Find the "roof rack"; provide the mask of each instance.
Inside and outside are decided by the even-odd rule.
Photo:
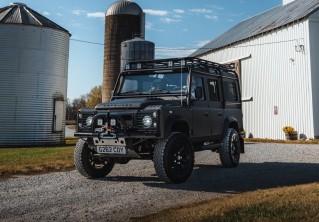
[[[181,58],[172,58],[166,59],[152,60],[136,61],[130,62],[126,64],[124,70],[147,70],[175,68],[185,67],[200,68],[204,68],[208,70],[213,68],[214,69],[235,69],[235,65],[234,63],[228,64],[221,64],[201,59],[194,57],[183,57]]]

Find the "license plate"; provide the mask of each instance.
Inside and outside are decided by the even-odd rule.
[[[97,151],[98,153],[111,154],[126,154],[126,150],[125,147],[115,146],[97,146]]]

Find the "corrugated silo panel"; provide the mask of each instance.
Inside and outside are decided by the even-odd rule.
[[[0,146],[17,146],[48,145],[63,144],[65,136],[64,132],[65,118],[62,120],[63,130],[59,132],[53,132],[54,106],[55,100],[63,101],[67,101],[67,73],[69,49],[69,34],[63,31],[32,26],[28,26],[4,24],[0,26],[0,43],[6,43],[4,47],[0,47]],[[65,116],[65,104],[62,111],[64,118]]]
[[[126,63],[136,60],[153,60],[155,56],[155,44],[152,42],[145,40],[141,38],[134,38],[134,39],[122,42],[121,47],[121,70],[123,70]]]

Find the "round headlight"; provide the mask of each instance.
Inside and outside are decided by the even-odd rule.
[[[152,124],[152,118],[149,116],[144,116],[142,122],[143,122],[143,126],[146,128],[149,128]]]
[[[94,117],[91,116],[87,117],[86,121],[86,125],[88,125],[88,126],[92,124],[92,120],[93,118]]]

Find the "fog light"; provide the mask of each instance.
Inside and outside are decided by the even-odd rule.
[[[99,118],[97,121],[97,125],[100,126],[104,125],[103,124],[103,119]]]
[[[110,125],[112,126],[116,126],[116,119],[112,118],[110,121]]]

